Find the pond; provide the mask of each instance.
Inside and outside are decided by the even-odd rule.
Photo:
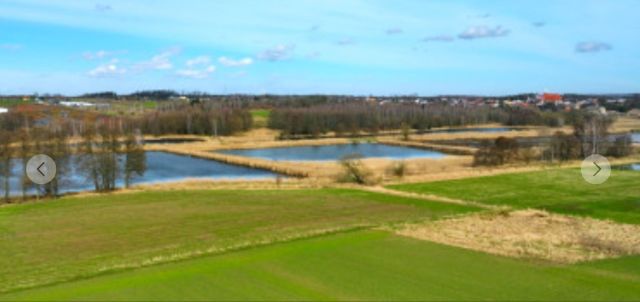
[[[280,161],[332,161],[339,160],[346,156],[356,154],[365,158],[378,158],[399,159],[422,158],[432,158],[437,159],[446,156],[444,153],[416,148],[400,146],[396,146],[374,143],[359,143],[355,144],[343,144],[312,146],[281,147],[273,148],[251,149],[240,149],[217,151],[218,153]]]
[[[633,133],[632,136],[632,141],[635,143],[640,143],[640,133]]]
[[[131,184],[142,184],[178,181],[188,178],[209,179],[258,179],[275,178],[277,174],[269,171],[222,163],[217,161],[163,152],[150,151],[145,154],[146,168],[142,176],[134,176],[131,180]],[[62,175],[57,176],[60,185],[60,193],[90,191],[96,189],[89,178],[80,171],[78,162],[80,155],[71,155],[69,162],[69,172]],[[22,194],[21,178],[23,174],[22,167],[22,161],[15,158],[12,162],[12,176],[10,180],[11,196],[18,196]],[[123,187],[124,182],[121,176],[116,182],[117,187]],[[118,155],[118,161],[120,165],[124,165],[124,155]],[[35,195],[35,189],[31,188],[28,192]],[[0,193],[4,194],[4,189],[0,183]]]

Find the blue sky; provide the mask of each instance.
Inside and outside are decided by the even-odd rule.
[[[0,8],[0,94],[45,93],[77,94],[106,90],[124,93],[146,89],[169,89],[217,93],[374,94],[502,94],[545,91],[595,93],[640,91],[640,23],[637,19],[640,0],[571,1],[567,0],[532,1],[454,1],[450,0],[384,1],[330,0],[318,1],[224,0],[198,1],[104,0],[98,1],[2,0]]]

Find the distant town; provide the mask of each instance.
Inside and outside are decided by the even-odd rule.
[[[311,103],[324,101],[341,102],[357,101],[377,104],[382,106],[389,103],[412,103],[417,104],[440,103],[446,103],[452,106],[504,107],[538,108],[545,111],[567,111],[584,109],[604,112],[630,112],[640,116],[640,94],[563,94],[547,92],[539,93],[531,93],[503,96],[474,96],[452,95],[430,96],[407,95],[399,96],[358,96],[336,95],[265,95],[233,94],[221,95],[201,93],[182,93],[166,90],[154,90],[123,94],[118,94],[111,92],[94,93],[77,96],[51,95],[12,95],[0,96],[0,114],[15,110],[21,110],[21,105],[34,104],[39,104],[79,108],[89,108],[97,110],[110,110],[114,101],[173,101],[192,102],[227,101],[232,100],[242,103],[252,103],[287,101],[302,99],[308,99]]]

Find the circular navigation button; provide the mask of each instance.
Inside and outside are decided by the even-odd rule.
[[[588,183],[595,184],[601,184],[605,182],[610,177],[611,171],[610,164],[608,160],[604,157],[597,154],[593,154],[585,159],[582,163],[581,168],[581,172],[583,177]]]
[[[26,171],[27,176],[33,183],[42,185],[48,183],[53,180],[56,175],[56,165],[53,159],[47,155],[43,154],[39,154],[34,156],[27,162]]]

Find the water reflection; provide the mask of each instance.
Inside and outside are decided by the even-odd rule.
[[[228,164],[216,161],[162,152],[146,151],[145,168],[143,175],[132,174],[130,184],[136,184],[166,182],[182,180],[188,178],[215,179],[253,179],[274,178],[277,174],[269,171]],[[59,193],[90,191],[95,189],[93,182],[82,170],[78,163],[80,155],[72,155],[69,159],[68,171],[56,177],[59,182]],[[12,175],[9,180],[11,196],[22,196],[23,171],[22,160],[12,159]],[[124,171],[125,155],[117,155],[119,171]],[[26,186],[27,195],[32,195],[36,194],[36,188],[32,186]],[[117,177],[116,187],[124,187],[124,177]],[[0,191],[4,196],[4,190],[0,185]],[[4,179],[0,175],[0,182],[4,183]],[[25,183],[30,184],[27,179]]]

